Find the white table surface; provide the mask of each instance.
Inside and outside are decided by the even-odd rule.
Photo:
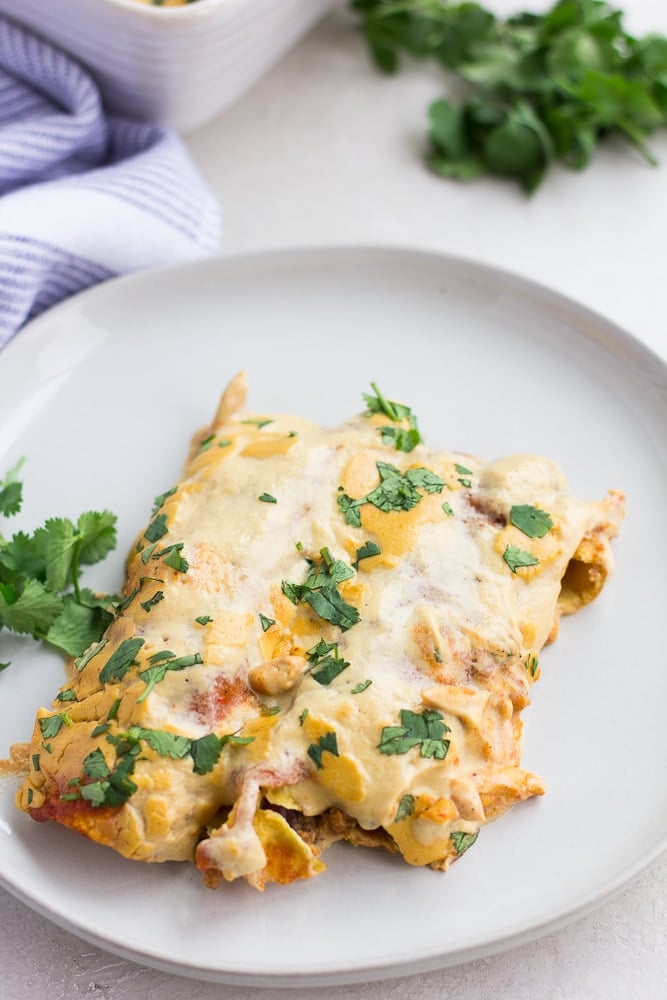
[[[667,283],[667,136],[656,138],[651,144],[664,166],[650,169],[633,152],[619,145],[599,151],[591,168],[579,175],[555,168],[537,194],[529,200],[513,184],[486,179],[464,186],[434,178],[420,163],[426,105],[443,93],[441,76],[425,67],[413,68],[391,79],[376,74],[348,15],[339,11],[326,20],[245,97],[213,123],[186,137],[192,156],[225,206],[224,252],[230,254],[277,247],[354,244],[413,246],[452,253],[509,269],[549,285],[608,316],[667,359],[666,287]],[[279,997],[381,1000],[386,998],[479,1000],[552,998],[556,1000],[662,1000],[667,994],[667,858],[589,915],[538,941],[460,967],[379,983],[280,991]],[[78,940],[0,890],[0,999],[5,1000],[68,1000],[79,997],[94,1000],[248,1000],[275,995],[278,991],[195,982],[136,965]],[[626,25],[638,34],[653,29],[667,34],[666,0],[625,0]],[[522,7],[507,0],[493,0],[498,13]],[[533,0],[532,9],[548,6]]]

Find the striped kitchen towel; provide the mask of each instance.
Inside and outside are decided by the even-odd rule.
[[[125,272],[209,255],[217,251],[221,226],[220,207],[196,171],[180,138],[159,126],[106,116],[94,81],[72,58],[10,21],[0,18],[0,349],[29,320],[56,303],[85,288]]]

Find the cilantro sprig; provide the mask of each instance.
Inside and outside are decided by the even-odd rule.
[[[408,427],[401,427],[381,426],[379,430],[383,443],[393,445],[396,450],[408,453],[412,451],[422,440],[417,424],[417,419],[409,407],[397,402],[387,400],[375,383],[370,383],[375,395],[364,393],[363,397],[366,403],[369,415],[383,414],[396,424],[407,423]]]
[[[600,141],[612,133],[628,141],[651,165],[656,162],[646,144],[648,138],[667,123],[667,38],[653,33],[638,39],[624,30],[622,13],[603,0],[559,0],[544,14],[523,12],[502,20],[477,2],[450,3],[439,0],[351,0],[375,64],[386,73],[397,73],[402,55],[430,60],[461,77],[469,90],[461,105],[442,99],[430,105],[430,167],[444,177],[468,181],[486,173],[517,180],[528,193],[536,190],[552,163],[558,162],[575,171],[588,166]]]
[[[0,536],[0,627],[45,641],[67,655],[78,656],[100,636],[113,617],[112,606],[117,600],[116,595],[97,595],[81,584],[81,566],[100,562],[116,545],[116,518],[109,510],[84,512],[76,521],[60,517],[51,518],[33,532],[18,531],[9,539]],[[0,481],[0,515],[12,516],[21,510],[23,485],[19,478],[21,461]]]

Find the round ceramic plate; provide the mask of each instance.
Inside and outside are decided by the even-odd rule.
[[[119,515],[119,549],[88,581],[110,591],[120,584],[123,555],[148,516],[153,498],[177,479],[192,431],[209,420],[224,383],[240,368],[249,371],[252,408],[293,412],[334,424],[363,408],[361,393],[375,380],[388,396],[409,402],[430,445],[472,452],[489,459],[517,451],[544,453],[562,465],[576,494],[595,500],[616,487],[628,494],[628,514],[615,548],[618,569],[597,603],[562,624],[560,639],[542,656],[542,675],[525,716],[524,765],[544,777],[549,791],[484,829],[475,847],[446,874],[414,869],[386,853],[340,846],[327,853],[329,871],[314,880],[258,892],[239,882],[209,892],[189,864],[142,865],[130,862],[54,824],[37,824],[13,808],[14,780],[0,781],[0,880],[11,892],[70,931],[121,955],[180,974],[251,985],[304,985],[367,980],[437,968],[502,950],[552,930],[601,902],[661,852],[667,828],[667,760],[664,735],[667,679],[662,651],[665,607],[664,540],[666,374],[663,363],[607,321],[543,288],[476,264],[417,252],[356,249],[297,251],[192,264],[118,280],[76,297],[26,328],[0,357],[0,467],[3,471],[24,455],[25,506],[15,525],[32,529],[46,517],[108,507]],[[64,675],[61,661],[34,643],[3,637],[2,660],[14,660],[0,676],[0,755],[30,735],[36,707],[49,703]]]

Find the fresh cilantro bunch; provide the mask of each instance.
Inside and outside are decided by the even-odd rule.
[[[652,165],[656,162],[646,145],[647,138],[667,123],[667,38],[655,34],[636,39],[624,30],[622,13],[602,0],[559,0],[545,15],[525,12],[502,20],[476,2],[450,3],[445,0],[352,0],[351,6],[360,16],[361,28],[376,64],[388,74],[398,71],[400,54],[432,59],[467,82],[470,92],[461,105],[442,99],[430,106],[430,167],[445,177],[468,180],[488,173],[517,180],[530,193],[538,187],[551,163],[557,161],[576,171],[587,167],[600,140],[612,132],[629,141]]]
[[[46,641],[69,656],[78,656],[100,636],[113,617],[110,607],[117,598],[112,595],[97,595],[80,584],[80,566],[99,562],[114,548],[116,540],[116,517],[108,511],[92,512],[81,514],[76,523],[66,518],[51,518],[31,534],[19,530],[9,540],[0,535],[0,627]],[[0,481],[0,514],[7,517],[19,512],[22,502],[21,462]],[[6,668],[9,663],[0,663],[0,669]]]

